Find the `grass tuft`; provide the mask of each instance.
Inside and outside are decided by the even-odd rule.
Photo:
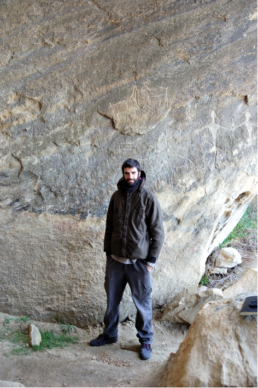
[[[235,247],[233,246],[235,245],[234,240],[244,240],[249,237],[250,237],[251,234],[251,239],[255,242],[256,239],[257,241],[256,233],[251,233],[254,232],[257,228],[257,214],[252,212],[251,209],[248,208],[241,219],[233,230],[229,235],[219,246],[220,249],[224,247],[231,246]]]
[[[201,285],[207,286],[205,285],[209,284],[209,278],[207,274],[205,273],[204,273],[199,283],[199,285],[203,286]]]
[[[78,343],[79,339],[79,338],[75,336],[71,336],[64,334],[57,334],[50,331],[40,331],[42,339],[41,345],[37,346],[33,346],[33,350],[40,351],[47,349],[51,349],[55,347],[59,347],[63,348],[69,344],[71,344]]]
[[[61,330],[64,332],[60,334],[49,331],[40,331],[42,339],[41,345],[30,347],[29,344],[29,337],[26,329],[25,331],[20,328],[7,326],[12,322],[17,323],[25,322],[29,322],[29,317],[23,316],[19,318],[6,318],[3,324],[3,330],[0,330],[0,341],[8,341],[18,346],[14,348],[5,356],[9,357],[11,353],[13,355],[27,355],[33,352],[38,351],[42,351],[46,349],[50,349],[58,347],[64,348],[66,346],[70,344],[74,344],[79,342],[79,337],[68,334],[75,330],[75,326],[69,324],[61,325]]]

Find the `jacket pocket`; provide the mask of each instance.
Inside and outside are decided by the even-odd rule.
[[[114,210],[113,222],[112,239],[113,241],[117,239],[120,240],[122,236],[123,223],[124,217],[123,212],[121,207],[117,206]]]
[[[115,210],[115,216],[113,217],[113,221],[116,222],[121,223],[123,220],[123,212],[121,207],[116,207]]]
[[[141,233],[144,233],[145,231],[146,222],[145,221],[145,207],[141,207],[135,210],[136,214],[136,222],[135,222],[138,229]]]

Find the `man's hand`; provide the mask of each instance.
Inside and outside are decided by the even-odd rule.
[[[151,273],[153,269],[153,267],[147,264],[148,265],[146,265],[149,272]]]

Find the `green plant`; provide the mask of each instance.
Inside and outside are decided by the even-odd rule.
[[[12,343],[19,346],[11,350],[11,354],[14,355],[23,355],[28,354],[32,351],[29,349],[28,342],[28,336],[21,330],[16,330],[14,331],[7,327],[4,331],[0,331],[0,340],[7,340]],[[6,356],[10,356],[10,353],[6,353]]]
[[[63,347],[73,343],[78,343],[79,339],[78,337],[74,336],[68,336],[65,334],[57,334],[50,331],[40,331],[42,339],[41,345],[37,346],[33,346],[33,350],[37,350],[41,351],[47,349],[51,349],[55,347]]]
[[[10,342],[17,344],[15,343],[20,343],[27,344],[28,342],[28,335],[23,332],[24,331],[19,330],[17,331],[15,331],[9,334],[9,338]]]
[[[56,318],[56,323],[60,324],[64,324],[65,325],[67,323],[65,319],[66,318],[64,318],[61,316],[57,315]]]
[[[4,323],[4,330],[0,330],[0,341],[8,341],[16,345],[11,351],[5,354],[9,358],[10,354],[15,355],[25,355],[30,354],[34,351],[42,351],[46,349],[51,349],[56,347],[60,347],[62,348],[70,344],[78,343],[80,338],[66,334],[70,332],[76,327],[72,325],[65,325],[65,333],[59,334],[49,331],[40,331],[42,339],[41,345],[30,347],[29,344],[29,337],[25,332],[20,329],[9,328],[7,325],[10,323],[10,320],[14,320],[20,323],[23,317],[16,319],[12,318],[10,319],[6,319]],[[27,321],[26,317],[24,321]]]
[[[21,321],[25,322],[29,322],[29,318],[26,316],[21,316],[20,318],[16,318],[15,321],[17,322],[21,322]]]
[[[4,325],[5,329],[9,323],[13,320],[15,320],[15,318],[5,318]]]
[[[14,355],[20,356],[21,355],[27,355],[31,353],[31,349],[29,347],[25,346],[19,346],[19,347],[12,349],[12,350],[11,354]]]
[[[257,217],[255,214],[251,213],[250,209],[247,209],[243,216],[231,233],[229,235],[219,246],[220,249],[231,244],[232,240],[239,239],[245,239],[251,229],[257,229]]]
[[[26,316],[22,316],[18,318],[8,318],[6,317],[4,322],[4,326],[5,328],[8,327],[9,323],[12,321],[14,321],[18,323],[21,322],[29,322],[29,318]]]
[[[75,331],[76,326],[68,324],[61,324],[61,328],[62,332],[66,334],[67,333],[71,333]]]
[[[204,273],[199,283],[199,285],[205,285],[205,286],[209,283],[209,279],[207,274],[205,273]]]

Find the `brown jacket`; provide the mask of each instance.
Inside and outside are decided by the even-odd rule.
[[[120,257],[135,259],[150,259],[150,261],[155,262],[160,252],[164,239],[164,231],[160,206],[155,196],[148,190],[144,186],[146,176],[143,170],[141,173],[141,182],[140,187],[130,194],[128,194],[120,188],[120,183],[123,178],[118,181],[118,190],[114,192],[111,198],[108,210],[106,222],[106,228],[104,242],[104,250],[107,255],[113,254]]]

